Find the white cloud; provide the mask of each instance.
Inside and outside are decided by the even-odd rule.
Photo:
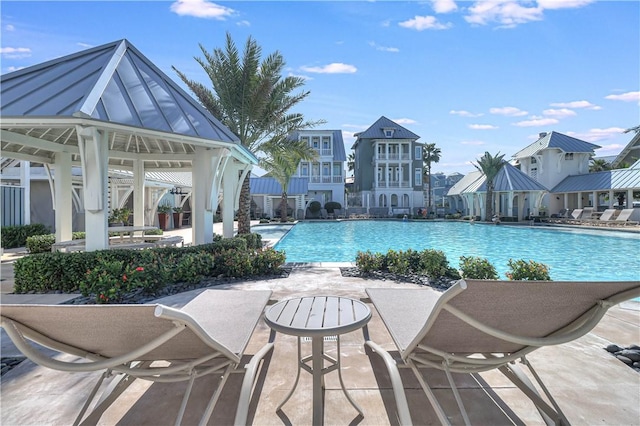
[[[415,16],[414,18],[399,23],[400,26],[405,28],[414,29],[418,31],[421,31],[429,29],[434,30],[442,30],[447,29],[452,27],[452,23],[447,23],[445,24],[440,22],[433,16]]]
[[[573,8],[577,8],[582,7],[594,2],[594,0],[537,0],[538,6],[544,9],[552,9]]]
[[[25,67],[21,67],[11,66],[7,68],[8,72],[11,72],[19,70],[24,68]]]
[[[559,123],[558,119],[551,118],[533,117],[532,119],[528,120],[521,121],[513,124],[514,125],[520,127],[546,126]]]
[[[567,132],[567,135],[590,142],[596,142],[609,139],[620,136],[624,132],[625,128],[615,127],[609,127],[611,128],[601,129],[597,128],[591,129],[587,132]]]
[[[479,130],[492,130],[500,128],[497,126],[487,124],[471,124],[468,126],[470,129]]]
[[[77,42],[79,43],[75,43],[79,46],[83,48],[90,48],[95,46],[93,45],[81,42]]]
[[[356,67],[352,65],[341,63],[332,63],[327,65],[321,66],[312,67],[304,66],[300,68],[304,71],[313,73],[332,74],[356,73],[357,69]]]
[[[369,45],[379,51],[391,52],[395,53],[399,52],[399,49],[395,47],[387,47],[378,45],[374,42],[369,42]]]
[[[292,77],[301,78],[305,80],[313,80],[313,78],[309,76],[298,74],[292,73],[294,72],[289,71],[288,74],[288,76]]]
[[[463,18],[469,23],[480,25],[486,25],[492,22],[497,22],[503,27],[511,28],[524,23],[541,20],[543,16],[543,7],[527,7],[523,5],[515,0],[495,0],[493,1],[476,1],[468,10],[469,14]]]
[[[5,30],[8,31],[14,31],[15,29],[14,25],[8,24],[5,26]]]
[[[481,113],[479,113],[475,114],[465,110],[451,110],[449,113],[449,114],[462,116],[463,117],[479,117],[485,115]]]
[[[580,101],[563,102],[555,103],[551,103],[550,106],[561,108],[584,109],[599,110],[602,108],[585,100]]]
[[[543,110],[543,115],[548,116],[554,117],[561,118],[572,116],[576,116],[577,115],[575,111],[566,108],[563,108],[559,109],[549,109]]]
[[[640,91],[636,91],[634,92],[629,92],[617,95],[609,95],[604,98],[610,100],[626,101],[624,102],[640,101]]]
[[[415,120],[407,118],[400,118],[391,120],[398,124],[405,125],[411,124],[415,124],[416,122]]]
[[[457,9],[458,8],[454,0],[431,0],[433,8],[436,13],[448,13],[453,11]]]
[[[23,47],[0,47],[0,53],[3,57],[13,59],[17,59],[29,57],[31,56],[31,49]]]
[[[207,0],[178,0],[170,5],[170,10],[175,13],[182,16],[192,16],[200,18],[207,18],[220,20],[224,20],[228,17],[233,15],[236,13],[233,9],[213,3]]]
[[[476,140],[470,140],[468,141],[461,141],[460,144],[465,145],[478,146],[487,144],[485,143],[487,142]]]
[[[492,114],[508,116],[514,117],[517,116],[523,116],[528,114],[528,112],[515,107],[501,107],[499,108],[490,108],[490,113]]]
[[[598,156],[609,155],[615,155],[621,152],[624,148],[625,146],[618,144],[613,143],[615,144],[603,145],[602,144],[601,148],[597,149],[597,154]]]
[[[249,21],[245,20],[241,20],[236,23],[237,26],[246,27],[250,27],[251,25],[251,23]]]

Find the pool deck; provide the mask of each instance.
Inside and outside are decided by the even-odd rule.
[[[626,346],[640,343],[640,311],[637,303],[627,302],[610,310],[590,333],[570,343],[540,349],[527,356],[572,424],[580,425],[640,425],[640,374],[622,363],[602,348],[611,343]],[[71,424],[100,373],[64,373],[40,367],[27,360],[3,376],[0,394],[0,425],[52,425]],[[326,376],[325,424],[398,425],[389,378],[379,357],[364,350],[362,332],[352,332],[342,337],[343,377],[348,390],[364,412],[363,418],[346,402],[335,372]],[[255,396],[249,414],[249,423],[257,425],[311,424],[311,377],[304,372],[291,400],[277,414],[274,409],[292,387],[295,375],[296,338],[278,334],[274,351],[257,383]],[[485,372],[474,376],[454,375],[473,424],[542,424],[542,420],[531,402],[510,382],[497,372]],[[289,277],[224,285],[217,287],[247,290],[270,289],[273,301],[299,296],[330,294],[364,299],[367,287],[414,287],[414,285],[387,281],[342,277],[337,263],[294,267]],[[104,414],[98,424],[111,425],[157,425],[173,423],[186,384],[162,384],[136,380]],[[438,424],[437,419],[415,379],[402,373],[414,424]],[[232,425],[241,377],[233,376],[227,384],[209,424],[214,425]],[[218,381],[214,376],[198,379],[183,424],[195,424],[203,411],[213,385]],[[426,377],[454,425],[462,420],[443,374],[429,371]],[[2,303],[24,297],[23,303],[59,303],[67,295],[9,295],[10,289],[3,285]],[[388,350],[395,348],[374,308],[373,314],[369,327],[372,338]],[[261,320],[249,344],[247,354],[255,353],[267,340],[270,329]],[[196,294],[198,290],[157,301],[178,305],[186,303]],[[2,357],[20,355],[2,332],[1,339]],[[7,282],[10,259],[3,255],[2,278]],[[190,238],[190,229],[176,230]],[[335,352],[333,345],[328,343],[329,352]]]

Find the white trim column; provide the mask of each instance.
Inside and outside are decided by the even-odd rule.
[[[239,183],[239,173],[241,169],[237,165],[233,160],[229,160],[224,170],[222,184],[223,194],[222,205],[223,227],[223,238],[233,238],[234,234],[234,216],[236,203],[235,202],[236,197],[235,196]]]
[[[66,241],[72,239],[72,225],[73,221],[72,210],[73,206],[72,199],[72,174],[71,153],[60,152],[55,154],[54,171],[55,169],[54,181],[55,195],[55,228],[56,242]]]
[[[20,161],[20,184],[24,191],[23,206],[23,224],[27,225],[31,223],[30,201],[31,177],[31,167],[29,161]]]
[[[108,217],[109,213],[107,201],[108,197],[108,140],[106,132],[97,130],[97,128],[77,126],[78,140],[81,160],[84,192],[86,241],[86,251],[100,250],[108,248],[109,241],[108,236]]]
[[[134,226],[143,226],[145,221],[144,215],[145,211],[145,177],[144,164],[143,160],[133,160],[133,212]]]

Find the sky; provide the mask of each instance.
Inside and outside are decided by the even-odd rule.
[[[285,75],[303,76],[309,96],[291,111],[304,114],[307,120],[325,120],[319,129],[342,130],[348,155],[355,140],[353,134],[367,129],[383,115],[420,136],[419,142],[436,144],[442,151],[440,162],[432,166],[432,172],[467,174],[484,152],[505,154],[505,159],[536,140],[541,132],[557,131],[603,147],[595,151],[598,157],[618,154],[634,135],[623,131],[640,124],[640,1],[563,0],[407,1],[237,1],[217,2],[202,0],[155,1],[1,1],[0,6],[0,69],[2,74],[113,41],[126,38],[169,77],[186,89],[171,66],[211,88],[210,80],[194,58],[203,56],[200,45],[207,51],[224,47],[227,32],[241,50],[250,36],[262,47],[263,58],[278,50],[286,61]]]

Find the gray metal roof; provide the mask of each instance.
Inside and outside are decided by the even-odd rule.
[[[447,194],[449,196],[453,196],[460,195],[465,192],[466,189],[476,181],[480,179],[483,175],[478,169],[467,174],[451,187]]]
[[[347,159],[342,132],[341,130],[328,130],[324,132],[331,132],[333,141],[333,155],[335,161],[347,161]],[[290,137],[295,140],[301,134],[305,134],[305,131],[299,131],[297,132],[293,132]],[[316,130],[311,132],[317,132]]]
[[[266,195],[278,195],[282,194],[282,187],[275,178],[269,177],[252,178],[250,180],[250,194],[255,195],[259,194]],[[309,179],[307,178],[290,178],[287,194],[290,195],[307,195]]]
[[[550,192],[555,193],[585,192],[594,191],[635,189],[640,191],[640,163],[636,163],[639,165],[631,168],[597,172],[580,175],[569,176],[553,188]]]
[[[612,162],[612,167],[619,167],[622,162],[632,163],[640,160],[640,130],[631,129],[631,132],[635,130],[635,134],[631,140],[615,158]]]
[[[513,191],[517,192],[548,191],[548,189],[506,161],[494,180],[494,192],[509,192]],[[486,192],[486,178],[483,174],[480,178],[475,181],[464,190],[463,193],[474,192]]]
[[[592,152],[596,149],[601,148],[601,146],[597,145],[553,131],[545,134],[536,141],[513,155],[512,158],[524,158],[532,156],[543,150],[554,148],[567,153],[588,152]]]
[[[123,39],[6,74],[0,77],[1,86],[0,91],[1,100],[0,113],[3,117],[90,117],[98,120],[226,142],[239,143],[239,139],[127,41]]]
[[[372,125],[366,130],[354,135],[359,139],[411,139],[416,140],[421,137],[412,132],[389,119],[383,116],[382,116]],[[392,138],[386,138],[383,130],[393,129],[394,131]]]

